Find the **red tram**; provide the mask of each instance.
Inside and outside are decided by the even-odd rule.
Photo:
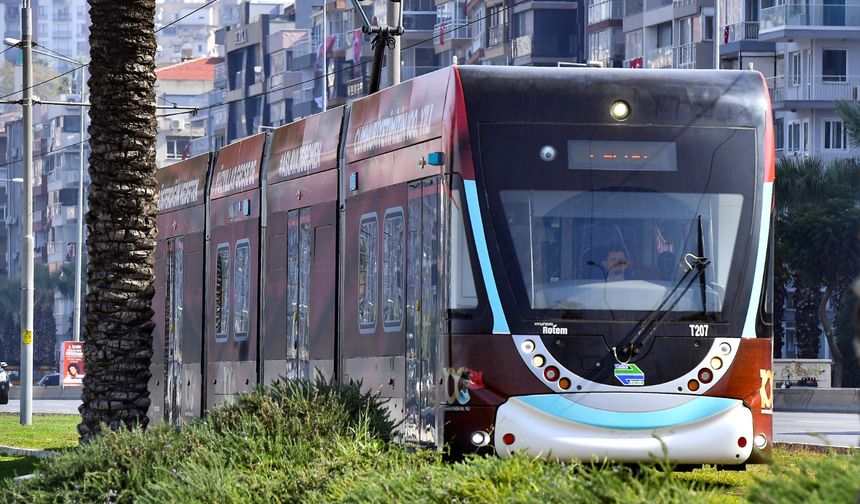
[[[562,458],[606,457],[619,461],[646,460],[668,448],[668,457],[677,463],[740,465],[768,460],[771,444],[772,227],[774,160],[770,103],[762,76],[754,72],[465,67],[444,68],[334,109],[160,170],[154,349],[151,420],[180,423],[257,386],[281,379],[307,379],[317,375],[357,381],[385,397],[405,441],[506,455],[515,450]]]

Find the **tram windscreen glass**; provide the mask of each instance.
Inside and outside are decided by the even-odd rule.
[[[699,288],[687,290],[670,311],[719,313],[723,310],[744,198],[738,194],[711,194],[614,191],[588,192],[583,191],[511,190],[500,194],[511,234],[520,238],[515,241],[514,247],[531,309],[654,311],[689,269],[684,260],[687,254],[698,255],[698,217],[702,218],[704,253],[712,262],[704,272],[706,281],[705,306]]]
[[[641,141],[576,140],[568,140],[569,168],[573,170],[608,170],[677,172],[677,151],[675,142]]]

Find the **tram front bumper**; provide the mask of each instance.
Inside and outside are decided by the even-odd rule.
[[[553,394],[513,397],[498,408],[495,425],[494,442],[497,454],[504,457],[516,451],[524,451],[530,455],[567,460],[607,459],[619,462],[647,461],[656,458],[682,464],[742,464],[749,458],[753,445],[753,414],[740,400],[723,398],[644,393],[592,393],[588,394]]]

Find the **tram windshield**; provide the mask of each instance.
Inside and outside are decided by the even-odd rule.
[[[671,310],[689,312],[722,312],[744,197],[738,194],[703,194],[603,191],[599,192],[516,190],[502,191],[500,195],[511,235],[519,238],[512,241],[531,309],[651,311],[655,309],[681,279],[696,255],[707,257],[711,262],[704,272],[705,297],[697,283],[686,290]],[[702,248],[700,252],[698,223],[702,216]]]
[[[645,313],[660,309],[673,313],[668,320],[725,320],[741,288],[748,283],[749,248],[753,231],[752,210],[756,174],[755,131],[742,128],[725,128],[501,124],[482,126],[482,161],[495,235],[517,305],[526,319],[573,318],[617,320],[640,320]],[[693,283],[683,276],[701,256],[709,263]]]

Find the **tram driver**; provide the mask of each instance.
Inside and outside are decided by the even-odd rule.
[[[607,249],[605,257],[601,262],[604,272],[606,281],[616,281],[625,280],[629,264],[626,251],[620,244],[612,244]]]

